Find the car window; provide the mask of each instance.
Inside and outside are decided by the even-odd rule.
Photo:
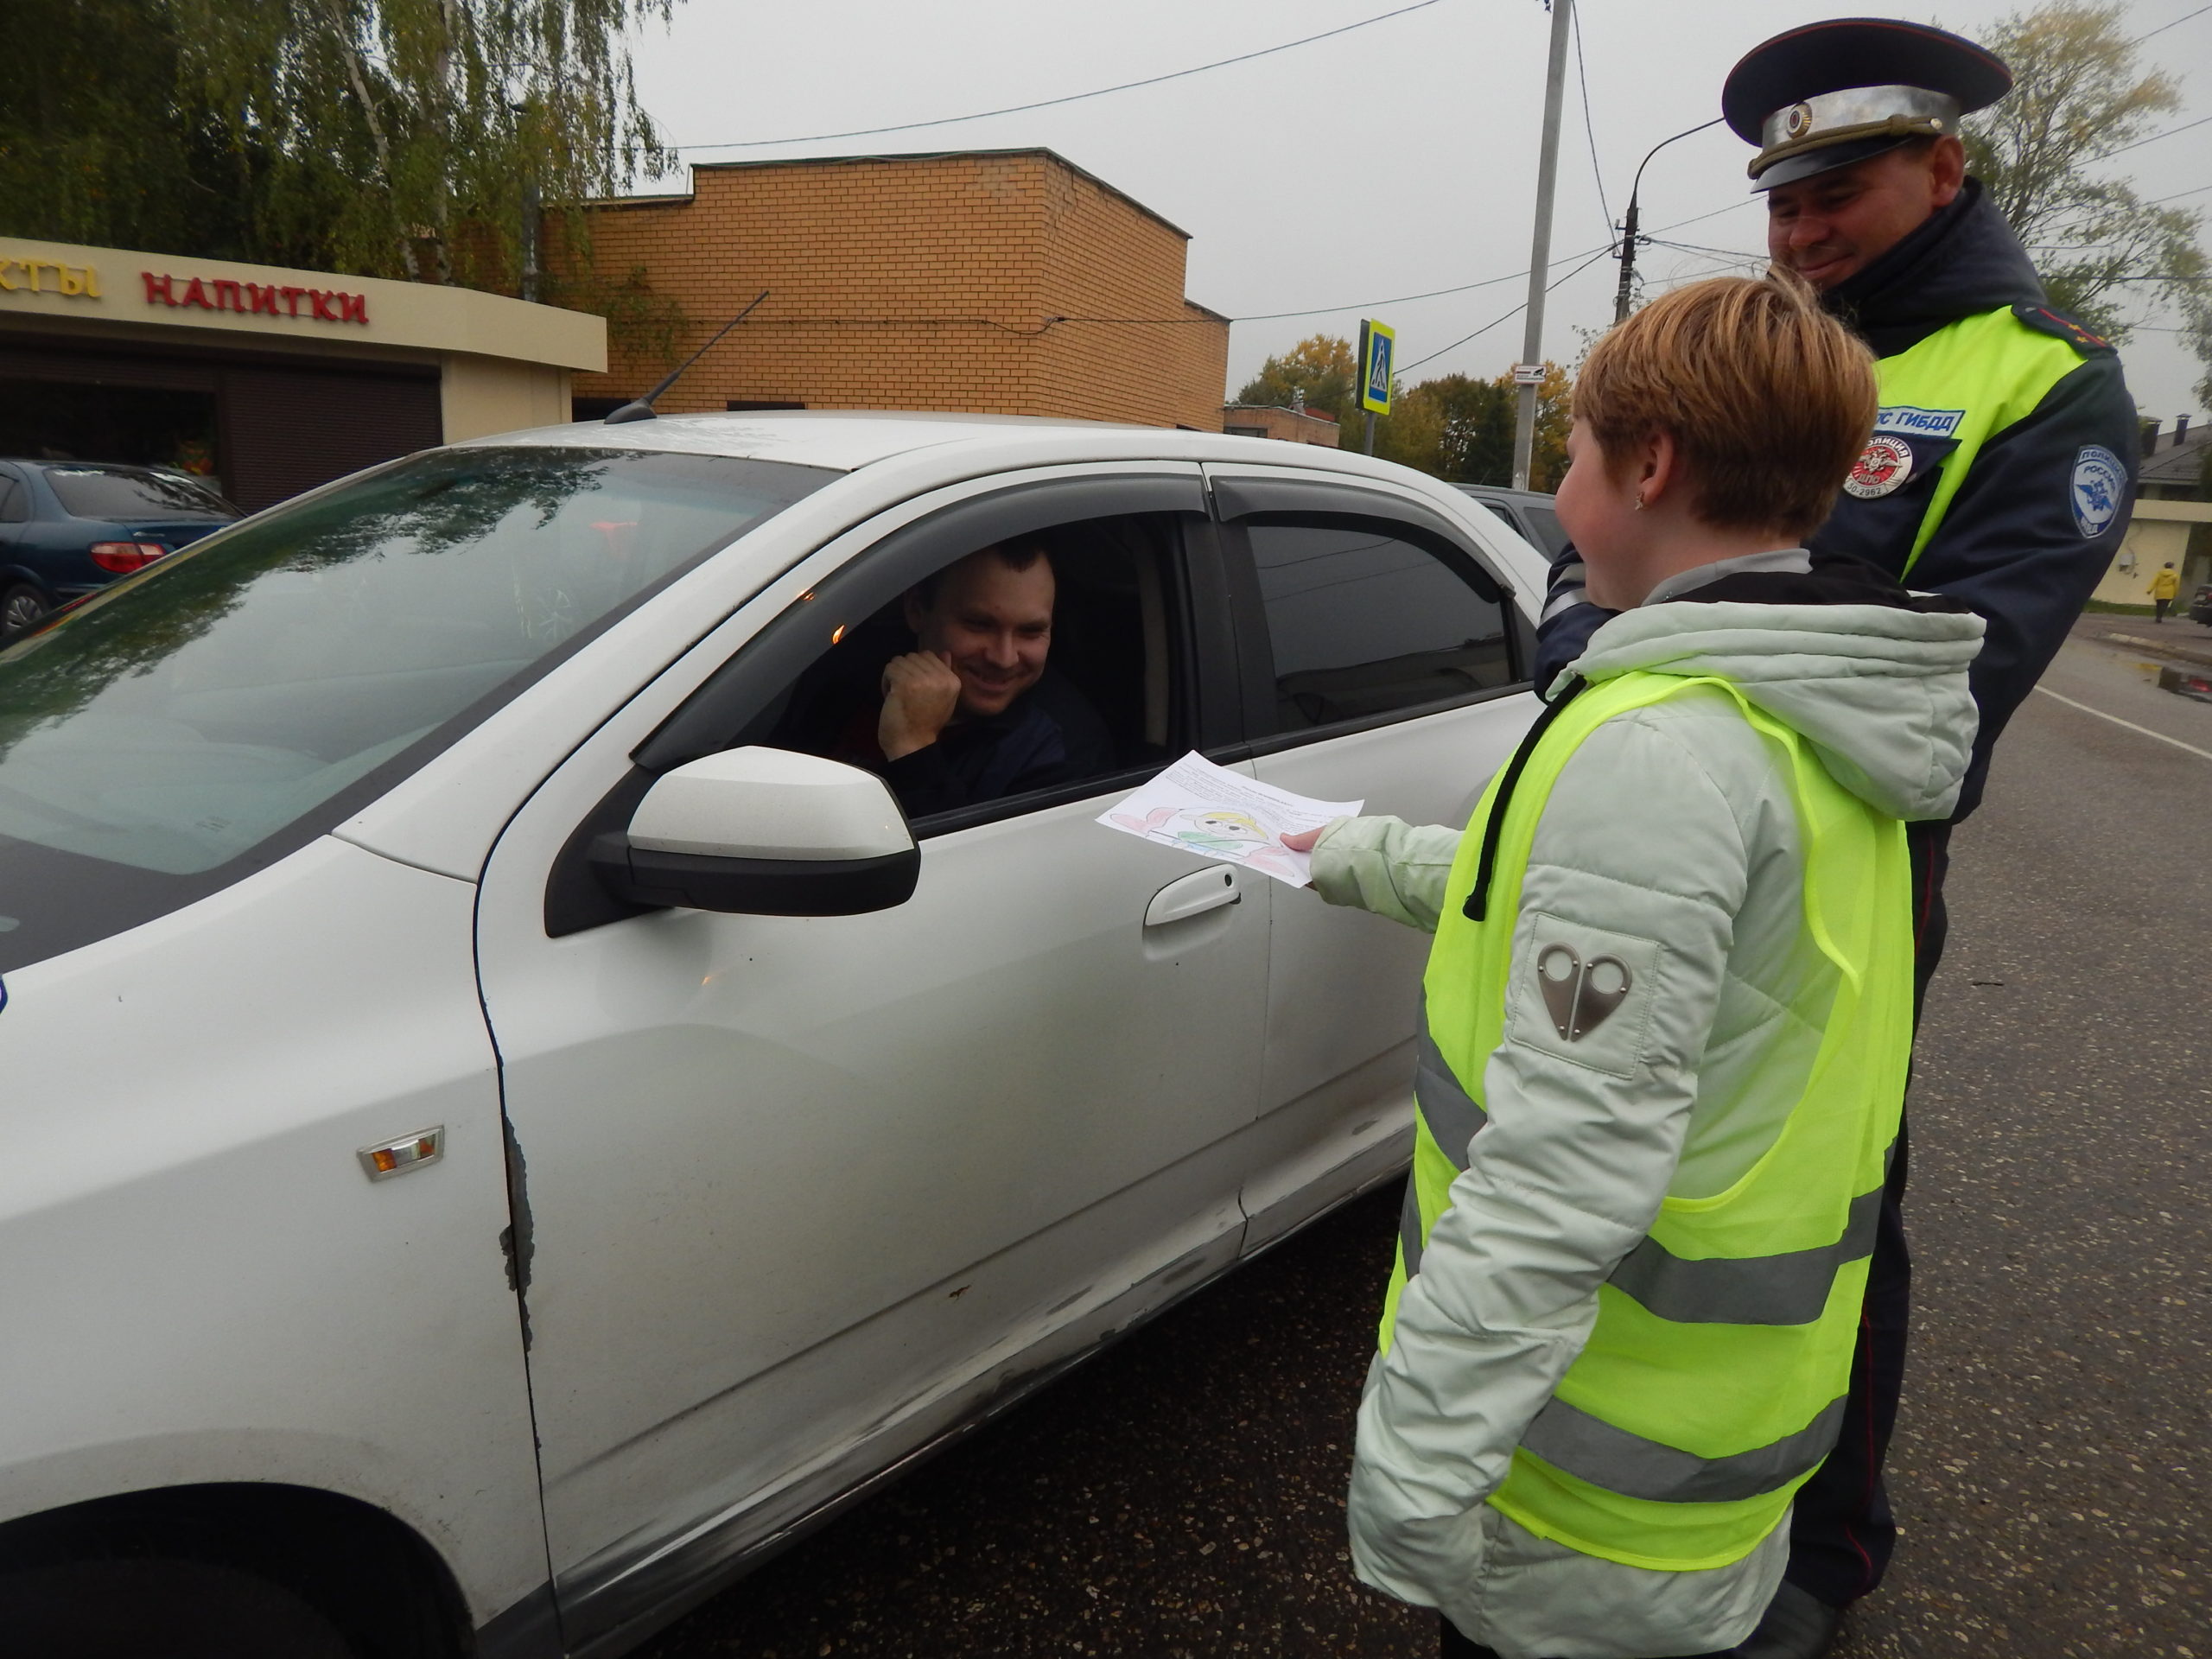
[[[181,475],[123,467],[84,465],[46,467],[47,480],[66,512],[78,518],[112,519],[182,513],[196,517],[236,517],[236,511],[208,488]]]
[[[1522,504],[1522,512],[1538,546],[1549,558],[1555,558],[1567,550],[1569,539],[1553,508],[1530,502]]]
[[[19,523],[26,521],[29,516],[27,493],[23,486],[14,479],[0,474],[0,523]]]
[[[854,626],[845,629],[736,740],[822,755],[883,775],[920,835],[971,823],[1136,770],[1157,769],[1187,746],[1171,639],[1175,635],[1174,514],[1131,514],[1051,526],[963,553]]]
[[[1503,608],[1427,543],[1370,523],[1253,523],[1247,531],[1269,639],[1276,732],[1302,731],[1418,708],[1510,685],[1515,680]]]
[[[129,891],[160,909],[200,878],[256,862],[318,830],[320,814],[343,809],[352,786],[416,764],[653,588],[838,474],[817,468],[715,457],[537,448],[445,451],[416,457],[224,530],[107,590],[0,653],[0,966],[48,954],[30,936],[90,927],[108,898]]]

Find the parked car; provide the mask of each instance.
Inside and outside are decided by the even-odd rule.
[[[2202,584],[2196,588],[2190,601],[2188,614],[2190,620],[2212,627],[2212,584]]]
[[[44,1659],[115,1651],[520,1656],[615,1654],[940,1442],[1345,1199],[1396,1177],[1408,1159],[1421,937],[1094,822],[1161,763],[1192,748],[1265,782],[1421,821],[1460,821],[1534,716],[1528,671],[1543,559],[1455,489],[1370,458],[1217,435],[1009,419],[791,413],[692,416],[510,435],[408,457],[244,520],[99,594],[0,653],[0,1054],[10,1141],[0,1175],[8,1409],[0,1426],[0,1626]],[[903,594],[958,556],[1014,538],[1046,546],[1059,585],[1049,663],[1099,714],[1114,756],[1095,777],[906,821],[879,779],[798,744],[810,702],[894,636]]]
[[[1519,536],[1548,558],[1557,556],[1568,545],[1568,538],[1558,520],[1552,494],[1486,486],[1460,484],[1454,486],[1480,502],[1489,511],[1514,529]]]
[[[0,459],[0,642],[11,638],[49,612],[141,569],[238,518],[238,511],[208,486],[186,474],[164,469],[111,463]]]

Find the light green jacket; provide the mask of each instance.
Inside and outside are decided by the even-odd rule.
[[[1708,1197],[1732,1185],[1771,1144],[1791,1108],[1758,1088],[1820,1035],[1782,1016],[1825,963],[1806,955],[1796,810],[1778,753],[1719,690],[1698,689],[1607,722],[1580,747],[1555,783],[1536,833],[1523,889],[1511,983],[1535,983],[1522,950],[1537,912],[1653,943],[1660,966],[1643,1058],[1628,1077],[1597,1071],[1535,1047],[1504,1042],[1484,1066],[1488,1124],[1472,1140],[1466,1184],[1510,1195],[1510,1203],[1454,1203],[1436,1224],[1452,1236],[1441,1255],[1460,1280],[1402,1302],[1390,1355],[1376,1364],[1363,1402],[1349,1507],[1354,1564],[1362,1579],[1407,1601],[1440,1607],[1468,1635],[1510,1659],[1633,1659],[1729,1648],[1745,1637],[1777,1583],[1787,1553],[1786,1524],[1744,1560],[1709,1571],[1662,1573],[1587,1557],[1529,1534],[1487,1503],[1523,1431],[1579,1353],[1595,1317],[1597,1288],[1649,1228],[1662,1198]],[[1669,602],[1623,613],[1597,632],[1575,670],[1595,681],[1632,669],[1724,677],[1808,741],[1835,779],[1884,811],[1904,819],[1944,818],[1955,801],[1976,726],[1965,674],[1983,632],[1978,617],[1886,608]],[[1357,817],[1332,824],[1314,852],[1312,874],[1320,897],[1433,931],[1460,831]],[[1605,1169],[1599,1189],[1554,1183],[1548,1171]]]

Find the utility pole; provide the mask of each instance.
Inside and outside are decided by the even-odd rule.
[[[1631,302],[1635,251],[1638,237],[1640,183],[1643,171],[1659,150],[1677,141],[1719,124],[1724,118],[1716,118],[1672,136],[1654,145],[1640,162],[1632,181],[1631,191],[1622,226],[1622,238],[1620,248],[1621,272],[1617,289],[1614,322],[1618,324],[1627,320]]]
[[[1621,268],[1617,290],[1613,321],[1617,325],[1626,321],[1630,310],[1635,251],[1638,233],[1639,211],[1637,200],[1632,193],[1623,220],[1620,257]]]
[[[1518,397],[1513,461],[1513,487],[1529,488],[1538,389],[1531,375],[1541,364],[1542,337],[1566,61],[1571,29],[1573,0],[1550,0],[1551,27],[1522,364],[1516,375]]]

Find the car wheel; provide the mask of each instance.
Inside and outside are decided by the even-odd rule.
[[[356,1659],[355,1651],[327,1619],[288,1589],[232,1567],[188,1560],[155,1558],[67,1562],[0,1573],[0,1649],[47,1659]]]
[[[26,583],[14,586],[0,592],[0,640],[10,639],[34,625],[52,608],[36,588]]]

